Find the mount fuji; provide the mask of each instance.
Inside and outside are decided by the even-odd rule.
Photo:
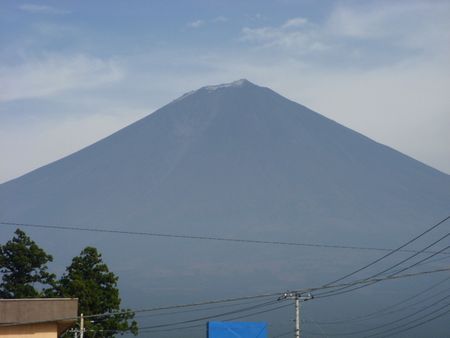
[[[13,180],[0,185],[0,220],[8,222],[65,225],[119,230],[278,241],[286,241],[390,248],[401,244],[450,212],[450,176],[384,145],[376,142],[264,87],[258,86],[244,79],[227,84],[204,87],[184,95],[144,118],[77,152]],[[34,240],[55,257],[54,268],[60,272],[86,244],[98,247],[111,269],[119,274],[124,303],[132,307],[244,294],[314,285],[337,277],[379,256],[379,252],[216,242],[35,229],[25,229]],[[375,288],[362,293],[346,311],[350,313],[370,304],[383,304],[377,293],[386,289]],[[13,229],[2,225],[0,233],[4,241],[12,236]],[[315,316],[332,312],[333,305],[324,310],[317,305]],[[389,292],[408,292],[394,287]],[[413,291],[416,283],[408,282]]]

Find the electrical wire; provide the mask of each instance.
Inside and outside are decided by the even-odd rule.
[[[362,338],[369,338],[374,337],[381,334],[387,333],[387,335],[384,335],[379,338],[386,338],[391,337],[400,333],[406,332],[410,330],[426,324],[442,317],[450,314],[450,309],[446,311],[433,317],[427,319],[420,322],[417,322],[417,320],[414,320],[402,325],[385,331],[381,333],[373,334],[369,336],[365,336]],[[438,312],[447,307],[450,306],[450,303],[449,303],[434,311],[422,317],[422,319],[428,317],[433,314]],[[411,323],[416,323],[413,325],[408,327],[407,325],[413,324]],[[314,334],[315,333],[309,332],[306,333]],[[406,328],[402,329],[401,328],[405,327],[406,325]]]
[[[409,277],[421,275],[431,273],[438,272],[436,271],[432,271],[434,272],[428,271],[423,271],[423,272],[405,275],[396,276],[388,278],[387,277],[384,279],[395,279]],[[194,320],[184,321],[176,323],[177,325],[185,323],[190,323],[188,322],[203,320],[212,318],[214,317],[209,316],[208,317],[204,317],[195,319]],[[144,327],[147,328],[157,328],[172,325],[174,325],[174,323],[170,323],[168,324],[162,324],[150,327]],[[238,311],[233,311],[222,314],[219,315],[222,316],[237,312]],[[287,305],[276,308],[272,310],[289,306],[291,304],[287,304]],[[450,268],[446,269],[440,271],[450,271]],[[270,301],[265,304],[271,305]],[[263,311],[261,312],[257,312],[260,313],[266,312],[268,311]],[[277,302],[272,302],[273,305]],[[243,310],[239,310],[240,313]],[[232,320],[236,319],[237,318],[233,318]]]
[[[285,292],[277,292],[275,293],[268,293],[256,295],[238,297],[232,298],[213,300],[195,303],[182,304],[160,307],[148,308],[144,309],[126,310],[97,314],[85,315],[84,319],[91,318],[105,317],[130,313],[149,312],[192,307],[213,304],[232,302],[243,300],[249,300],[259,298],[264,298],[278,296],[282,295]],[[331,286],[325,286],[313,287],[295,290],[298,293],[306,293],[324,289],[352,285],[369,283],[375,281],[393,280],[413,277],[437,273],[450,271],[450,267],[405,274],[383,277],[370,280],[366,280],[366,279],[343,284],[339,284]],[[42,321],[22,321],[0,324],[0,327],[43,323],[49,322],[44,320]],[[77,316],[71,317],[60,318],[57,320],[77,320],[82,317]]]
[[[205,320],[211,319],[228,315],[231,315],[237,313],[244,312],[266,306],[275,304],[279,301],[273,301],[273,300],[264,303],[231,311],[230,311],[223,313],[206,316],[192,319],[175,322],[173,322],[143,327],[143,329],[150,328],[148,329],[155,328],[160,328],[177,325],[190,323]]]
[[[359,335],[364,334],[371,331],[375,331],[384,328],[415,316],[418,314],[423,312],[437,305],[450,298],[450,295],[448,295],[442,298],[441,298],[433,303],[421,308],[418,310],[412,313],[396,319],[371,328],[354,331],[349,332],[335,333],[327,333],[327,335],[332,336],[344,336]],[[450,305],[450,302],[447,302],[444,307]],[[374,333],[373,335],[379,335]],[[315,333],[318,334],[320,333]]]
[[[385,280],[416,276],[421,274],[425,274],[449,270],[450,269],[439,269],[412,274],[400,275],[397,274],[420,264],[429,259],[439,254],[448,254],[446,251],[450,246],[438,251],[426,251],[437,243],[450,235],[450,233],[421,250],[405,250],[404,248],[418,239],[435,229],[448,220],[450,216],[448,216],[409,241],[395,249],[373,248],[350,246],[334,245],[311,243],[305,243],[244,239],[204,236],[196,236],[175,234],[114,230],[91,228],[59,226],[53,225],[5,222],[0,222],[0,224],[7,225],[22,226],[51,229],[79,231],[84,231],[146,236],[203,240],[234,242],[260,244],[282,245],[345,249],[362,250],[388,251],[385,255],[358,269],[342,277],[317,288],[311,288],[308,290],[321,290],[329,288],[343,287],[347,288],[354,285],[363,284],[359,287],[364,287]],[[406,252],[414,252],[413,255],[378,273],[367,278],[349,283],[339,285],[335,284],[359,272],[364,270],[397,252]],[[274,294],[266,294],[262,295],[199,303],[176,305],[177,306],[147,309],[123,311],[114,313],[100,314],[85,316],[85,318],[92,318],[123,314],[127,312],[145,312],[162,310],[172,308],[176,308],[196,306],[226,302],[230,302],[239,300],[260,298],[274,296]],[[243,312],[277,303],[276,301],[270,301],[264,303],[236,310],[214,315],[171,323],[160,324],[142,328],[147,329],[161,328],[180,325],[238,313]],[[386,277],[378,278],[374,278],[394,268],[422,253],[431,253],[433,254],[409,266]],[[397,322],[411,317],[426,310],[450,297],[450,295],[441,300],[396,321]],[[450,305],[450,302],[442,307],[428,314],[423,318],[427,317],[441,310]],[[262,313],[275,310],[289,305],[284,305],[273,309],[260,311],[257,313]],[[379,327],[370,329],[369,332],[390,325],[395,322],[391,322]],[[20,323],[8,323],[6,326],[22,324]],[[403,328],[406,325],[402,325],[393,329]],[[391,329],[381,333],[385,333],[393,330]],[[334,295],[338,294],[334,289]],[[359,330],[355,335],[361,333]]]
[[[332,325],[369,320],[378,317],[398,312],[411,307],[417,304],[423,302],[420,300],[415,303],[402,307],[396,310],[390,311],[392,309],[409,302],[414,299],[418,297],[426,296],[430,291],[436,288],[446,282],[450,279],[450,277],[447,277],[442,280],[425,289],[422,290],[398,302],[369,313],[364,315],[356,316],[344,319],[331,321],[315,321],[318,323],[324,325]],[[432,298],[445,292],[450,291],[450,289],[445,289],[440,291],[429,296],[428,298]]]
[[[351,292],[374,284],[379,281],[374,281],[374,282],[352,288],[346,287],[338,288],[337,290],[327,291],[316,295],[316,298],[324,298],[343,294]],[[449,248],[450,246],[448,246],[429,256],[419,261],[399,270],[394,273],[389,275],[388,277],[391,277],[399,273],[410,269],[416,266],[433,257],[440,252],[443,252]],[[393,266],[369,277],[366,279],[368,280],[381,275],[385,272],[389,270],[393,267],[398,265],[398,263]],[[408,260],[406,258],[402,263]]]
[[[442,224],[450,218],[450,215],[448,217],[440,221],[423,232],[396,249],[391,252],[354,271],[334,281],[325,285],[329,285],[347,278],[379,262],[394,253],[415,241],[429,232],[433,230]],[[419,254],[424,252],[449,236],[450,236],[450,233],[445,234],[447,235],[442,236],[437,240],[410,256],[397,263],[382,271],[370,276],[367,278],[372,278],[380,275],[394,268],[415,257]],[[364,285],[348,290],[348,287],[344,287],[336,290],[330,291],[325,292],[318,295],[317,294],[317,298],[321,298],[343,294],[350,292],[369,286],[370,284]],[[417,265],[433,257],[434,255],[429,256],[421,261],[405,269],[400,270],[399,272],[405,271],[405,270]],[[438,253],[445,252],[448,248],[448,247],[438,251]]]
[[[413,320],[399,326],[374,334],[369,335],[364,337],[365,338],[369,338],[377,336],[381,334],[386,334],[386,333],[390,334],[394,333],[392,331],[398,330],[398,329],[406,326],[416,322],[418,320],[416,319]],[[450,306],[450,303],[445,304],[439,308],[423,316],[421,319],[428,317]],[[444,314],[431,318],[420,324],[421,325],[425,324],[425,323],[438,318],[447,313],[450,312],[450,310],[444,313]],[[414,327],[420,326],[418,325],[414,325]],[[396,335],[399,332],[395,332]]]
[[[285,305],[278,306],[271,308],[235,317],[224,320],[225,321],[229,321],[236,320],[253,316],[260,314],[275,311],[292,305],[290,304],[283,304]],[[153,326],[149,326],[143,327],[138,330],[141,332],[163,332],[176,330],[190,328],[200,327],[204,325],[204,323],[199,324],[179,327],[174,328],[160,329],[155,330]],[[190,321],[204,321],[210,319],[227,316],[232,315],[231,311],[230,313],[226,313],[218,314],[211,316],[199,318]],[[168,325],[175,326],[180,325],[181,321],[177,323],[172,323]],[[268,306],[273,305],[280,302],[276,300],[273,304],[263,305]],[[236,313],[237,311],[233,312]]]
[[[317,299],[329,297],[344,294],[358,290],[372,285],[378,283],[378,281],[373,281],[373,282],[357,286],[352,288],[348,286],[345,286],[336,290],[327,291],[316,295],[315,296]],[[428,259],[433,257],[436,255],[434,254],[432,255],[427,257],[422,260],[411,265],[401,269],[392,274],[391,274],[387,277],[391,277],[399,273],[410,269],[422,263]],[[367,278],[367,280],[371,279],[375,276],[378,276],[382,274],[380,273],[379,273]],[[440,250],[442,251],[447,250],[450,246],[447,247]]]
[[[392,336],[401,333],[405,332],[418,327],[435,320],[444,316],[450,314],[450,310],[448,310],[448,311],[428,319],[428,320],[423,321],[415,324],[415,325],[408,327],[399,331],[396,331],[386,336],[386,335],[381,338],[385,338],[390,337]],[[434,311],[437,312],[439,311]]]
[[[170,323],[169,326],[178,326],[174,328],[156,329],[155,330],[154,326],[146,326],[139,328],[139,332],[164,332],[184,329],[202,327],[205,323],[198,324],[186,326],[179,326],[181,322],[176,323]],[[204,321],[210,319],[221,317],[233,314],[239,312],[244,312],[249,311],[249,308],[223,313],[216,314],[211,316],[194,319],[190,320],[190,322],[200,321]],[[234,320],[256,315],[257,314],[264,313],[276,310],[280,308],[286,307],[286,305],[282,305],[284,306],[280,306],[266,310],[255,312],[237,317],[225,320],[226,321]],[[276,301],[272,304],[261,304],[257,307],[263,307],[280,302]],[[112,329],[108,331],[113,331]]]
[[[362,267],[355,270],[337,279],[325,284],[325,286],[339,282],[351,276],[355,275],[355,274],[368,268],[383,260],[397,252],[398,252],[404,248],[435,229],[445,222],[450,219],[450,216],[448,216],[441,220],[413,238],[397,248],[391,251],[379,258],[367,264]]]
[[[248,300],[237,304],[235,303],[215,306],[199,308],[192,309],[186,310],[175,311],[160,313],[137,313],[139,314],[133,318],[140,318],[144,317],[146,318],[151,317],[155,317],[168,316],[186,313],[199,312],[203,312],[203,311],[219,309],[239,306],[239,305],[256,303],[260,301],[259,299],[255,299],[257,300],[248,301]]]
[[[298,246],[306,247],[325,248],[339,249],[358,250],[373,251],[392,252],[393,250],[388,248],[368,247],[342,245],[332,244],[312,243],[300,242],[278,241],[243,239],[212,236],[197,236],[181,234],[158,233],[154,232],[126,231],[128,230],[115,230],[100,228],[76,226],[66,226],[42,224],[23,223],[11,222],[0,222],[0,224],[11,226],[17,226],[37,228],[45,229],[60,230],[81,231],[103,233],[144,236],[181,239],[200,240],[218,241],[227,242],[271,245]],[[416,250],[401,250],[395,249],[395,252],[416,252]],[[450,255],[448,251],[445,255]]]
[[[158,325],[140,327],[138,332],[162,332],[182,329],[199,327],[204,325],[204,323],[186,326],[179,326],[180,325],[200,321],[204,321],[210,319],[232,315],[236,313],[245,312],[251,311],[251,310],[265,307],[279,303],[278,301],[270,301],[262,303],[249,307],[242,308],[232,311],[221,313],[217,313],[213,315],[182,321],[169,323]],[[240,316],[235,318],[242,318],[260,313],[267,312],[278,309],[276,308],[272,309],[256,312]],[[99,330],[105,332],[117,332],[117,330]],[[169,327],[171,326],[177,326],[176,328],[171,328],[159,329],[157,328],[164,327]],[[233,318],[228,320],[235,320]]]
[[[237,302],[237,301],[250,300],[261,298],[275,297],[280,295],[280,291],[275,293],[270,293],[230,298],[212,300],[194,303],[180,304],[165,306],[149,308],[136,309],[132,309],[117,311],[113,311],[105,313],[85,315],[84,316],[85,319],[106,317],[134,313],[134,314],[138,313],[153,312],[162,311],[171,309],[175,309],[195,307],[215,304]],[[5,326],[11,326],[29,324],[36,324],[49,322],[45,320],[43,321],[28,321],[8,323],[0,323],[0,327]],[[78,320],[82,317],[78,316],[72,317],[59,318],[58,320]]]

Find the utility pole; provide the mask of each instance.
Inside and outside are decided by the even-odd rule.
[[[84,338],[84,318],[83,313],[81,313],[80,318],[80,338]]]
[[[295,304],[295,310],[296,314],[295,319],[295,338],[301,338],[301,323],[300,314],[301,306],[301,302],[313,299],[312,295],[308,293],[308,294],[303,295],[299,292],[289,292],[289,291],[284,293],[280,298],[279,296],[279,300],[286,299],[293,299]]]
[[[74,338],[84,338],[84,334],[85,330],[84,325],[84,318],[83,313],[81,313],[80,318],[80,324],[79,329],[74,329],[74,328],[69,330],[68,332],[70,332],[74,333]]]

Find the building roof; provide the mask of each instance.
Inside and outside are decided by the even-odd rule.
[[[0,326],[22,325],[45,322],[56,322],[58,325],[58,332],[59,334],[66,330],[75,324],[77,320],[78,310],[78,298],[31,298],[29,299],[0,299]]]

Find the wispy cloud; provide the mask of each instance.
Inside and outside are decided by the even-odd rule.
[[[222,16],[219,16],[214,18],[206,20],[200,19],[190,22],[187,25],[187,27],[194,28],[198,28],[204,26],[208,24],[216,24],[225,23],[229,21],[230,20],[226,17]]]
[[[338,60],[345,54],[347,59],[360,60],[366,64],[372,62],[385,62],[390,60],[394,62],[405,57],[414,57],[421,53],[434,53],[438,50],[445,51],[449,49],[450,33],[450,4],[443,2],[407,1],[400,1],[393,3],[388,2],[375,4],[369,3],[356,3],[351,6],[339,4],[333,9],[323,22],[311,22],[307,19],[302,17],[294,17],[277,26],[244,27],[241,32],[240,40],[264,48],[283,48],[285,52],[296,54],[319,53],[330,56],[338,56]],[[336,64],[336,58],[332,59]]]
[[[293,18],[286,21],[282,26],[282,28],[299,27],[303,26],[308,23],[308,20],[306,18],[300,17],[296,17],[298,18]]]
[[[199,20],[201,19],[197,20],[196,20],[188,23],[187,26],[193,28],[198,28],[206,24],[207,23],[203,20]]]
[[[289,19],[281,25],[276,27],[269,26],[254,28],[245,27],[242,29],[241,40],[259,45],[263,47],[281,47],[290,49],[294,49],[298,52],[304,52],[326,48],[326,43],[320,38],[318,28],[307,20],[306,18],[298,17]]]
[[[44,58],[36,59],[27,59],[15,66],[2,66],[0,69],[0,83],[6,84],[0,93],[0,101],[8,101],[20,99],[50,96],[63,91],[68,90],[98,87],[104,85],[120,80],[123,74],[122,70],[114,61],[95,58],[80,54],[81,55],[69,56],[51,55]]]
[[[167,42],[166,48],[144,52],[140,55],[119,55],[120,61],[83,55],[22,58],[22,62],[16,62],[25,52],[0,64],[0,101],[28,98],[52,98],[3,104],[3,115],[8,117],[24,110],[24,104],[34,105],[29,111],[35,114],[45,111],[60,112],[59,107],[48,108],[45,104],[59,102],[71,110],[94,113],[104,108],[106,116],[117,103],[111,104],[111,99],[122,100],[125,113],[131,107],[157,107],[189,90],[205,85],[231,81],[245,77],[258,84],[270,87],[284,95],[369,136],[450,173],[450,159],[448,147],[450,135],[445,128],[450,124],[450,105],[447,92],[450,85],[449,37],[450,31],[450,3],[446,1],[409,0],[366,2],[341,0],[323,16],[306,18],[288,14],[276,24],[268,15],[244,16],[248,24],[233,41],[225,41],[234,45],[232,50],[214,40],[202,45],[189,44],[185,49]],[[29,35],[28,40],[39,47],[32,52],[39,55],[60,35],[70,41],[71,50],[85,50],[84,38],[90,33],[80,24],[75,32],[63,31],[57,26],[33,27],[33,34],[39,33],[45,41]],[[191,27],[184,21],[179,23],[186,30],[204,29],[216,23],[224,26],[232,23],[199,14]],[[90,121],[83,125],[72,124],[73,131],[82,134],[86,125],[96,125],[100,131],[105,121]],[[29,144],[34,143],[37,138],[32,138],[21,148],[16,144],[8,147],[19,153],[27,153]],[[98,99],[99,93],[105,101],[94,106],[85,100]],[[91,84],[96,90],[84,91],[82,99],[76,89],[88,88]],[[0,142],[0,147],[14,139],[9,133]],[[74,108],[81,100],[86,105],[80,109]],[[49,144],[57,148],[56,136]],[[24,44],[24,40],[16,39],[13,44]],[[19,50],[31,52],[27,45]],[[5,131],[9,130],[5,123],[1,123]],[[47,160],[52,159],[49,147]],[[90,56],[97,52],[93,47]],[[9,46],[5,50],[17,50]]]
[[[450,39],[450,3],[438,1],[433,2],[425,1],[399,1],[394,3],[389,2],[379,5],[339,6],[332,12],[324,26],[324,32],[330,36],[372,42],[381,40],[394,46],[425,51],[444,45],[448,47]]]
[[[54,7],[44,5],[40,5],[32,4],[26,3],[28,4],[23,4],[18,7],[20,10],[25,11],[30,13],[41,14],[47,14],[58,15],[67,14],[71,12],[66,10],[56,8]]]

